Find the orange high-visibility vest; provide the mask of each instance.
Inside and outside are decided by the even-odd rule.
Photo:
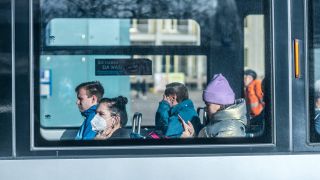
[[[247,105],[249,105],[250,109],[250,114],[253,118],[254,117],[260,114],[264,107],[263,96],[263,94],[260,80],[253,80],[248,86],[246,89],[246,93]]]

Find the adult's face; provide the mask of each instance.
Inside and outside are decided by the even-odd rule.
[[[117,120],[119,120],[118,116],[113,115],[113,117],[111,113],[111,112],[106,103],[100,103],[96,111],[96,113],[100,115],[106,122],[107,126],[106,129],[110,129],[114,128],[114,127],[119,125],[120,122]]]
[[[253,77],[249,75],[244,75],[244,84],[246,88],[253,80]]]
[[[210,119],[211,119],[212,115],[213,115],[219,110],[221,106],[217,104],[214,104],[206,103],[207,113],[209,114],[207,114]]]
[[[76,103],[80,111],[80,112],[84,112],[85,111],[94,105],[98,104],[97,103],[97,97],[94,95],[91,96],[93,97],[88,97],[86,90],[84,88],[80,88],[78,93],[77,95],[77,99]]]

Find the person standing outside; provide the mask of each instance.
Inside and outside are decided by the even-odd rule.
[[[75,91],[77,95],[77,99],[76,103],[82,116],[86,117],[79,129],[75,139],[78,140],[93,140],[95,137],[97,133],[94,131],[92,131],[91,121],[95,115],[96,113],[97,105],[100,100],[103,96],[104,92],[104,88],[103,87],[99,81],[93,81],[89,82],[85,82],[78,85],[75,89]]]
[[[265,105],[263,101],[263,96],[262,85],[261,81],[257,79],[257,75],[256,72],[250,69],[249,69],[244,72],[244,78],[245,94],[246,100],[251,118],[253,118],[261,114],[263,110]]]

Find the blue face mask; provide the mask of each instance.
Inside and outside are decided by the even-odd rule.
[[[105,119],[103,118],[98,114],[97,113],[91,121],[92,129],[92,130],[98,132],[100,132],[106,129],[107,127],[107,123]]]

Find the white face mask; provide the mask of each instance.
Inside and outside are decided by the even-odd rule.
[[[98,114],[97,113],[91,121],[92,129],[92,130],[98,132],[105,130],[107,126],[106,120],[103,118]]]

